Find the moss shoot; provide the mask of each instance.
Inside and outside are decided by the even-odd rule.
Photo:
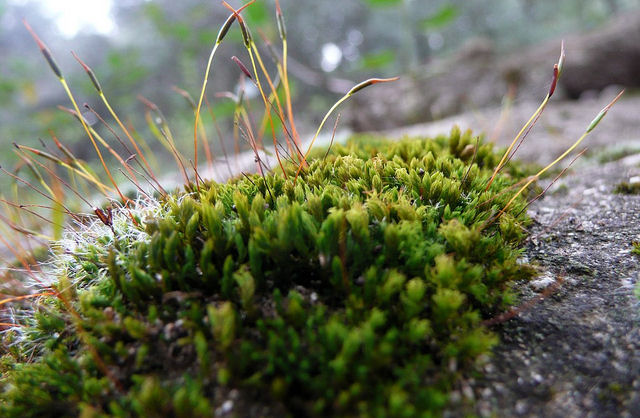
[[[391,142],[362,136],[335,148],[326,157],[319,151],[294,184],[295,165],[286,166],[288,178],[279,173],[241,177],[226,184],[202,184],[160,201],[141,201],[132,213],[140,221],[136,227],[125,211],[113,211],[113,230],[98,222],[66,233],[43,276],[64,295],[67,305],[58,297],[43,297],[18,312],[26,326],[3,333],[0,416],[211,416],[214,411],[239,416],[437,416],[448,403],[448,394],[461,374],[470,372],[498,340],[482,323],[513,304],[512,282],[530,276],[533,270],[517,262],[526,223],[525,199],[520,198],[495,222],[486,222],[514,196],[511,187],[522,175],[511,165],[484,191],[499,158],[487,143],[475,147],[476,139],[455,129],[449,137]]]
[[[617,184],[614,190],[614,193],[620,194],[635,195],[640,194],[640,182],[628,183],[630,182],[622,182],[618,184]]]

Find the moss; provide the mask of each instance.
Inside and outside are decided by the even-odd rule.
[[[327,158],[315,158],[294,183],[295,166],[288,167],[288,179],[277,173],[237,179],[228,183],[194,186],[160,204],[135,209],[142,226],[134,226],[126,215],[114,213],[114,232],[98,222],[62,242],[53,273],[61,283],[73,283],[68,294],[76,314],[71,314],[56,297],[42,298],[23,332],[13,335],[11,354],[3,358],[1,416],[72,416],[79,415],[210,416],[213,409],[227,405],[231,390],[279,415],[436,416],[448,402],[448,393],[461,373],[467,373],[497,342],[496,336],[482,325],[482,321],[504,310],[513,299],[510,284],[533,273],[530,268],[517,262],[527,220],[521,199],[494,224],[485,222],[508,202],[512,191],[505,192],[522,174],[516,169],[500,175],[487,192],[483,189],[498,159],[489,145],[480,145],[474,160],[467,147],[476,141],[455,129],[449,138],[406,139],[396,143],[360,136],[344,146],[335,146]],[[112,376],[105,376],[102,362]]]
[[[620,160],[628,156],[640,153],[640,149],[636,147],[622,146],[624,147],[612,147],[612,149],[608,149],[603,151],[598,152],[597,157],[599,163],[604,164],[606,163]]]
[[[614,190],[614,193],[621,194],[635,195],[640,194],[640,182],[630,183],[626,182],[622,182],[618,184],[617,184]]]

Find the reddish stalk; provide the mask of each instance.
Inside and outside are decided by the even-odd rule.
[[[336,118],[332,132],[330,143],[325,154],[323,158],[323,160],[325,160],[329,153],[333,144],[335,136],[336,131],[340,120],[341,114],[339,113]]]
[[[589,149],[585,148],[577,154],[565,168],[546,186],[542,192],[541,192],[528,202],[526,206],[520,211],[516,217],[518,216],[532,204],[546,194],[550,187],[552,187],[566,172],[574,163],[579,158]]]
[[[82,116],[76,101],[66,81],[52,56],[50,51],[40,39],[24,19],[23,23],[34,39],[46,60],[54,73],[57,77],[62,86],[73,105],[76,112],[80,116],[79,119],[93,146],[97,154],[106,173],[122,201],[127,203],[130,199],[122,194],[105,161],[99,148],[84,119]]]
[[[318,128],[299,166],[294,179],[295,182],[302,169],[306,165],[306,161],[311,150],[324,125],[329,117],[335,110],[338,106],[358,92],[374,84],[390,82],[398,80],[400,78],[398,77],[384,79],[376,78],[369,79],[356,85],[334,104],[325,115]]]
[[[543,290],[540,294],[528,301],[516,307],[497,316],[481,322],[482,326],[491,326],[503,323],[513,318],[521,313],[528,311],[536,305],[556,292],[560,287],[564,280],[562,276],[559,276],[554,283]]]
[[[232,59],[239,67],[246,77],[252,81],[260,91],[265,107],[272,134],[274,147],[275,152],[278,163],[282,171],[285,178],[287,178],[287,175],[281,160],[277,146],[277,141],[273,121],[270,110],[270,104],[266,98],[262,88],[257,81],[257,77],[255,81],[251,74],[244,64],[235,56],[233,56]],[[240,21],[240,18],[237,19]]]
[[[209,114],[211,118],[215,128],[225,160],[226,165],[229,172],[229,176],[233,178],[233,173],[231,169],[228,157],[221,130],[216,118],[215,114],[212,109],[207,98],[205,96],[205,103]]]
[[[185,184],[189,184],[189,178],[180,154],[176,148],[171,134],[168,129],[168,125],[165,119],[157,105],[140,95],[138,95],[138,99],[149,108],[145,114],[145,117],[150,127],[156,127],[157,133],[158,131],[160,135],[159,139],[163,138],[174,157],[179,168],[180,168],[185,180]],[[150,114],[150,110],[157,114],[162,124],[162,128],[158,130]]]
[[[207,136],[205,126],[201,123],[199,127],[201,139],[203,143],[203,146],[209,169],[213,172],[213,157]],[[181,95],[192,109],[195,115],[197,105],[194,100],[189,93],[185,90],[178,87],[174,85],[172,88],[174,91]]]
[[[558,80],[562,72],[565,58],[564,43],[563,41],[561,44],[561,49],[560,58],[553,68],[553,76],[549,90],[545,98],[539,107],[521,129],[505,152],[501,160],[495,169],[491,177],[486,186],[485,191],[489,189],[495,178],[515,152],[511,152],[515,144],[519,142],[518,148],[536,123],[547,105],[556,88]]]
[[[563,153],[552,162],[546,166],[537,173],[514,195],[500,212],[494,217],[488,221],[488,224],[492,223],[500,217],[526,188],[548,170],[559,162],[572,152],[596,127],[615,103],[618,101],[624,92],[623,89],[615,98],[600,111],[592,121],[579,139],[575,142]]]
[[[301,145],[294,119],[288,73],[288,45],[286,27],[279,0],[276,0],[276,16],[278,27],[283,49],[282,68],[282,73],[283,85],[285,93],[287,112],[293,135],[294,142],[299,151]]]
[[[194,131],[194,165],[197,166],[198,162],[198,148],[197,146],[198,126],[201,106],[205,95],[206,87],[214,56],[219,46],[222,42],[236,18],[235,12],[231,15],[230,15],[222,26],[218,34],[213,48],[210,54],[207,65],[199,99],[195,114]],[[252,0],[240,8],[239,11],[240,11],[252,4],[256,0]],[[196,187],[199,188],[198,181],[196,177]]]
[[[0,166],[0,171],[8,175],[13,178],[17,181],[23,184],[40,195],[56,204],[58,204],[62,207],[71,215],[72,213],[62,202],[58,202],[54,197],[48,195],[37,188],[30,183],[16,175],[6,170]]]
[[[147,171],[152,179],[159,185],[158,181],[144,155],[132,135],[122,122],[111,106],[106,97],[95,74],[90,67],[86,64],[73,52],[71,53],[74,57],[81,65],[91,80],[99,95],[99,96],[107,108],[109,112],[116,121],[118,125],[125,134],[137,153],[139,155],[146,167]]]
[[[109,153],[117,159],[120,164],[124,166],[128,170],[132,176],[133,174],[128,167],[124,160],[119,154],[119,153],[112,148],[91,126],[90,130],[96,139],[106,148]],[[80,119],[81,116],[77,114],[74,110],[62,107],[63,106],[58,106],[58,108],[72,115],[78,119]],[[93,110],[86,104],[84,104],[84,107],[93,112]]]

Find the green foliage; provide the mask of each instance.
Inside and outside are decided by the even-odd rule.
[[[129,49],[127,52],[110,51],[107,57],[107,62],[109,66],[109,72],[112,73],[119,72],[118,79],[119,84],[124,84],[125,88],[134,86],[142,81],[149,74],[149,70],[141,63],[141,55],[140,51],[133,49]]]
[[[397,5],[403,2],[403,0],[365,0],[365,4],[366,2],[369,6],[376,7],[387,7]]]
[[[66,292],[77,314],[70,314],[55,297],[44,298],[2,364],[0,415],[5,416],[66,416],[107,414],[117,416],[208,416],[226,400],[223,394],[233,389],[293,416],[436,416],[447,403],[448,393],[461,371],[467,372],[498,340],[481,322],[505,309],[511,298],[510,283],[531,274],[531,269],[517,262],[522,235],[518,227],[526,222],[523,199],[511,207],[500,222],[486,223],[511,197],[506,188],[518,179],[502,173],[486,193],[484,187],[498,159],[489,145],[480,145],[474,158],[465,150],[476,141],[455,129],[449,138],[403,140],[394,144],[363,136],[333,150],[326,159],[314,158],[294,183],[295,166],[287,166],[288,179],[277,173],[238,179],[226,184],[210,184],[170,198],[138,227],[114,220],[115,237],[107,228],[91,233],[56,260],[61,288],[71,286],[73,292]],[[101,361],[113,375],[105,377]]]
[[[460,11],[458,7],[452,4],[443,4],[434,14],[430,16],[426,19],[421,22],[421,27],[425,30],[433,30],[440,29],[452,23],[456,20],[460,13]]]
[[[617,161],[626,157],[632,155],[640,153],[640,148],[635,147],[631,146],[627,146],[617,147],[613,146],[604,150],[598,150],[598,153],[593,156],[597,157],[597,161],[601,164],[603,164],[614,161]]]
[[[271,11],[264,2],[257,2],[251,7],[247,8],[246,11],[247,18],[251,21],[253,25],[257,25],[259,26],[264,25],[270,22]]]
[[[360,61],[360,66],[364,69],[368,69],[370,70],[383,68],[391,64],[395,61],[396,55],[394,51],[389,49],[387,49],[374,53],[370,53],[363,56]]]

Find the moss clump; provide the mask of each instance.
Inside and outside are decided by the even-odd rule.
[[[640,148],[634,147],[622,146],[624,147],[614,147],[610,149],[599,151],[597,155],[598,162],[602,164],[606,163],[620,160],[628,156],[640,153]]]
[[[236,414],[309,415],[421,416],[436,415],[448,402],[448,393],[461,371],[468,371],[498,340],[480,323],[513,302],[509,284],[532,273],[517,261],[526,215],[522,214],[525,200],[518,201],[495,224],[484,225],[511,198],[507,188],[519,177],[515,169],[499,176],[487,193],[483,189],[498,159],[488,144],[480,146],[472,163],[471,136],[454,130],[449,138],[407,139],[393,144],[370,138],[357,138],[345,146],[336,146],[326,159],[314,159],[294,185],[295,167],[288,167],[289,179],[279,174],[241,178],[227,184],[209,184],[154,205],[134,210],[143,225],[135,228],[125,214],[114,214],[115,237],[106,226],[96,224],[69,236],[52,272],[78,315],[72,315],[56,297],[44,298],[34,308],[22,333],[5,333],[5,344],[12,343],[2,362],[2,416],[101,414],[159,416],[209,416],[215,408],[231,406]],[[111,378],[104,375],[100,361],[110,370]]]
[[[614,193],[621,194],[635,195],[640,194],[640,182],[628,183],[630,182],[622,182],[618,184],[617,184],[614,190]]]

